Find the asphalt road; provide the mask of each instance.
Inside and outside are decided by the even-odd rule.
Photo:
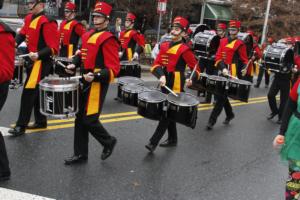
[[[116,86],[114,83],[110,88],[105,104],[101,120],[109,132],[118,138],[118,143],[112,156],[107,161],[101,161],[100,156],[103,148],[90,136],[89,159],[86,164],[75,166],[64,166],[63,159],[73,154],[73,126],[72,119],[66,120],[49,120],[48,129],[35,132],[29,132],[23,136],[15,138],[7,136],[5,137],[12,173],[11,181],[0,183],[0,187],[56,199],[71,200],[230,200],[284,200],[284,183],[288,168],[280,161],[277,153],[272,148],[272,139],[277,134],[279,126],[274,121],[265,120],[269,110],[266,97],[267,89],[252,89],[250,102],[246,104],[233,100],[234,112],[236,117],[229,126],[221,124],[225,117],[223,112],[212,131],[206,131],[205,126],[212,108],[212,105],[199,105],[197,127],[193,129],[178,125],[179,139],[177,147],[167,149],[158,147],[152,155],[144,148],[156,127],[157,122],[142,118],[136,114],[136,109],[113,100],[116,94]],[[0,117],[0,123],[2,127],[10,127],[18,117],[21,90],[12,90]],[[146,77],[148,85],[156,85],[152,78]]]

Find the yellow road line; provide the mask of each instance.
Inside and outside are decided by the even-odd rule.
[[[61,129],[74,127],[74,123],[70,123],[72,124],[65,124],[50,126],[47,127],[47,129],[43,129],[27,130],[26,133],[32,133],[45,131]],[[118,122],[134,120],[138,119],[142,119],[143,117],[139,115],[135,115],[133,116],[116,118],[101,120],[100,120],[103,124],[107,123],[111,123]],[[234,107],[247,105],[254,104],[263,103],[267,101],[267,99],[263,99],[261,100],[253,101],[246,103],[243,102],[231,104],[233,108]],[[209,110],[213,108],[213,105],[205,107],[201,108],[198,108],[198,111]]]

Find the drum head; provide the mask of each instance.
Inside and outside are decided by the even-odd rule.
[[[157,103],[161,102],[166,101],[167,97],[166,95],[159,91],[154,90],[152,91],[145,91],[139,94],[138,97],[139,100],[146,101],[150,103]]]
[[[208,79],[209,75],[205,73],[204,73],[200,73],[200,77],[207,77]]]
[[[45,78],[39,83],[40,87],[41,90],[58,92],[67,91],[73,91],[77,89],[78,89],[79,85],[79,81],[77,80],[71,80],[59,78]]]
[[[209,27],[205,24],[199,24],[195,29],[193,34],[192,37],[193,38],[200,32],[204,32],[205,30],[209,30]]]
[[[120,65],[123,66],[134,66],[139,65],[139,63],[135,61],[120,61]]]
[[[225,82],[229,79],[227,79],[224,77],[213,75],[212,75],[208,76],[209,81],[210,80],[213,80]]]
[[[122,88],[123,91],[131,93],[140,93],[144,91],[144,87],[140,85],[130,84],[132,83],[126,85],[125,84]]]
[[[135,77],[129,76],[126,76],[118,78],[118,84],[126,85],[130,83],[132,84],[139,85],[144,85],[144,81],[142,79]]]
[[[232,83],[236,83],[242,85],[252,85],[252,83],[251,82],[239,79],[232,79],[228,82]]]
[[[169,95],[168,93],[167,100],[171,103],[172,103],[176,105],[187,107],[191,106],[195,106],[199,104],[199,103],[198,99],[194,96],[188,93],[184,93],[176,94],[179,96],[177,97],[174,95],[170,93]]]

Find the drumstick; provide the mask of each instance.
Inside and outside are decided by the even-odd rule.
[[[177,97],[179,96],[175,93],[175,92],[165,85],[163,87],[167,89],[170,93]]]
[[[24,55],[20,55],[17,57],[22,58],[27,57],[31,54],[22,54]]]
[[[250,58],[246,66],[242,71],[243,72],[248,69],[249,66],[251,61],[252,61]]]
[[[238,80],[239,78],[236,77],[228,74],[227,76],[234,79]]]
[[[75,76],[71,77],[66,78],[72,80],[75,79],[81,79],[83,77],[81,76]]]
[[[190,76],[189,80],[192,80],[192,78],[196,70],[197,64],[196,64]]]
[[[61,62],[57,60],[56,61],[57,63],[64,68],[67,69],[67,66],[65,65]]]

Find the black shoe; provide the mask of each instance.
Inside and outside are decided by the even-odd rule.
[[[9,180],[10,179],[10,175],[11,175],[9,171],[8,173],[4,173],[0,174],[0,182]]]
[[[108,158],[112,153],[115,146],[117,142],[117,139],[114,137],[112,137],[112,144],[111,142],[110,146],[106,147],[105,146],[101,155],[101,159],[104,160]]]
[[[279,124],[283,123],[281,122],[283,121],[279,118],[276,123]]]
[[[223,124],[228,125],[233,118],[234,120],[235,115],[233,113],[231,116],[227,117],[226,118],[223,123]]]
[[[27,129],[38,129],[47,128],[47,123],[34,123],[34,124],[27,127]]]
[[[278,113],[272,113],[266,118],[269,120],[273,119],[277,114]]]
[[[172,141],[166,140],[159,145],[161,147],[172,147],[177,146],[177,142],[176,141]]]
[[[16,127],[9,130],[8,133],[9,133],[13,136],[20,136],[24,134],[25,132],[25,128],[20,126],[16,126]]]
[[[209,123],[206,125],[206,130],[212,130],[213,127],[215,123],[211,122],[207,122]]]
[[[87,161],[88,159],[88,157],[83,155],[73,155],[73,156],[68,158],[63,161],[65,161],[64,164],[66,165],[70,165],[83,163]]]
[[[150,153],[153,153],[155,151],[156,147],[156,145],[153,145],[150,141],[146,146],[145,144],[145,148],[148,149]]]

